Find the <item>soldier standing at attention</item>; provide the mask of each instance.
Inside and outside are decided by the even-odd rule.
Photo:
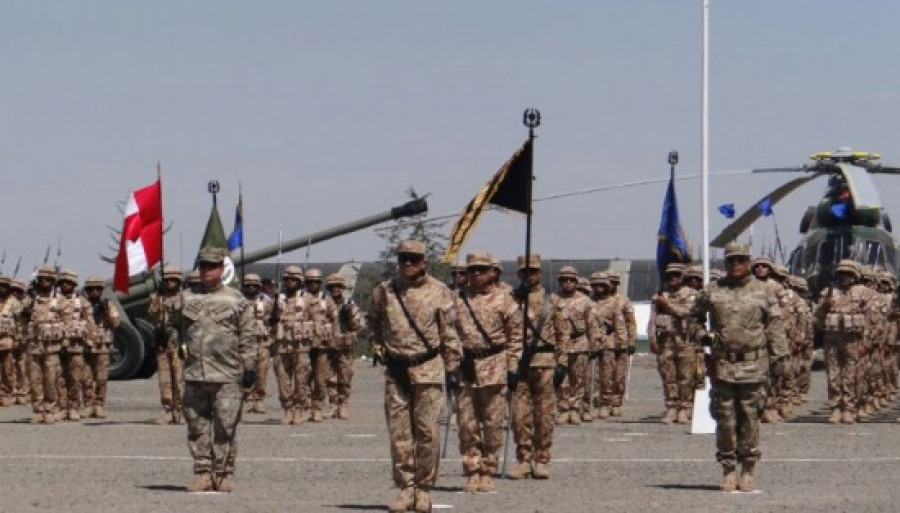
[[[329,402],[334,405],[333,418],[348,420],[348,404],[352,386],[354,355],[355,344],[362,328],[359,308],[352,300],[344,298],[345,281],[339,274],[331,274],[326,279],[325,285],[332,307],[336,313],[337,319],[334,336],[328,354],[330,371],[327,383]]]
[[[621,415],[620,410],[623,403],[627,385],[627,378],[632,357],[636,351],[637,329],[636,319],[633,305],[630,299],[619,290],[621,280],[620,273],[609,268],[606,272],[611,286],[611,293],[619,310],[621,311],[624,322],[625,335],[624,344],[617,344],[615,374],[614,399],[610,412],[610,416],[617,417]]]
[[[309,420],[313,422],[321,422],[327,417],[331,417],[331,411],[326,415],[324,411],[324,404],[327,393],[327,380],[330,369],[328,354],[332,341],[336,316],[334,305],[321,290],[323,281],[322,271],[316,268],[309,268],[305,275],[306,292],[305,296],[306,304],[306,309],[312,323],[312,332],[310,352],[310,356],[312,367],[312,409]]]
[[[769,362],[779,362],[788,356],[788,349],[781,323],[780,311],[777,298],[764,284],[751,278],[749,272],[750,255],[748,246],[731,242],[724,250],[728,276],[710,284],[699,296],[690,316],[698,322],[697,333],[703,342],[711,346],[711,377],[710,411],[717,424],[716,430],[717,458],[723,468],[722,490],[727,492],[739,489],[747,493],[755,488],[754,478],[755,466],[761,455],[759,447],[759,412],[763,409],[765,398],[765,384],[770,372],[780,373],[780,365]],[[737,477],[736,468],[739,462],[741,466],[740,482]],[[708,313],[710,329],[705,328]]]
[[[460,446],[464,474],[468,477],[464,489],[468,493],[495,491],[493,478],[498,469],[499,455],[503,442],[503,422],[505,406],[503,392],[511,372],[514,382],[517,377],[522,338],[522,318],[513,296],[496,287],[491,270],[491,255],[487,253],[470,253],[467,257],[469,287],[460,294],[457,306],[458,328],[464,354],[461,366],[462,381],[457,398]]]
[[[30,393],[29,373],[30,363],[28,355],[28,350],[29,340],[26,339],[27,330],[25,329],[28,324],[27,320],[20,317],[17,321],[17,330],[16,343],[13,350],[13,354],[16,378],[15,385],[15,403],[19,405],[23,405],[27,404]],[[26,296],[26,287],[23,281],[16,279],[11,279],[11,288],[13,296],[22,304],[23,310]]]
[[[0,406],[10,406],[15,402],[14,395],[16,391],[16,372],[13,351],[19,337],[18,332],[18,326],[22,309],[22,305],[19,301],[11,292],[11,283],[9,278],[5,276],[0,276]]]
[[[35,294],[33,298],[27,299],[23,311],[23,318],[30,319],[32,336],[28,349],[30,357],[30,377],[32,396],[32,404],[34,416],[31,420],[32,424],[53,424],[55,420],[54,411],[57,405],[57,382],[60,372],[59,352],[63,342],[63,336],[60,327],[61,320],[57,294],[54,289],[55,271],[53,267],[43,266],[38,269],[35,282]]]
[[[528,477],[536,479],[548,479],[553,437],[555,404],[554,381],[563,379],[565,368],[557,368],[558,348],[565,344],[569,336],[569,327],[562,315],[562,309],[557,298],[547,293],[541,283],[542,276],[540,256],[532,253],[527,262],[524,256],[518,257],[518,275],[522,284],[517,290],[520,309],[528,301],[528,331],[520,367],[523,374],[515,385],[510,385],[513,395],[512,419],[518,464],[508,474],[509,479],[522,479]]]
[[[96,331],[91,305],[87,299],[75,293],[78,282],[77,274],[70,270],[63,270],[59,275],[57,282],[59,289],[59,293],[57,298],[63,337],[64,341],[62,347],[67,356],[63,373],[65,384],[65,392],[68,396],[67,407],[65,412],[67,420],[74,421],[80,421],[79,407],[82,401],[82,394],[86,388],[85,364],[84,353],[89,347],[90,341]]]
[[[390,440],[394,482],[401,491],[388,510],[394,512],[406,511],[412,508],[419,512],[431,512],[430,492],[436,481],[440,452],[439,420],[445,401],[442,386],[446,376],[448,386],[457,387],[459,383],[460,342],[456,330],[456,296],[447,286],[426,273],[425,244],[417,240],[405,240],[397,246],[399,273],[397,278],[380,283],[373,291],[367,318],[375,357],[385,362],[385,411]]]
[[[599,368],[597,375],[596,388],[599,399],[598,419],[608,418],[615,411],[617,417],[621,415],[622,396],[625,390],[620,394],[618,388],[620,382],[624,385],[624,377],[618,376],[628,370],[627,335],[625,318],[612,292],[613,288],[606,272],[593,272],[590,279],[594,292],[593,297],[593,314],[599,327],[599,335],[593,340]]]
[[[283,410],[282,424],[300,425],[304,422],[303,411],[309,396],[309,381],[310,371],[309,340],[312,334],[301,287],[303,278],[303,271],[299,266],[290,265],[285,268],[282,277],[284,291],[278,295],[271,320],[275,326],[274,342],[272,351],[273,367],[278,384],[279,400]]]
[[[504,292],[508,294],[513,295],[513,287],[501,279],[503,270],[501,263],[499,259],[495,257],[492,261],[491,266],[491,272],[494,277],[494,282],[495,286]]]
[[[183,295],[181,285],[182,277],[181,270],[176,267],[167,266],[163,271],[163,282],[159,291],[150,294],[148,313],[156,329],[156,346],[157,372],[161,404],[165,410],[154,422],[159,425],[182,423],[181,411],[183,391],[182,374],[182,362],[178,352],[181,341],[181,326],[175,322],[175,313],[182,307]]]
[[[559,349],[558,365],[566,369],[565,381],[557,388],[557,424],[581,424],[583,414],[588,411],[583,402],[586,386],[586,381],[589,377],[587,370],[592,342],[597,336],[596,318],[592,313],[593,303],[588,296],[576,291],[578,277],[577,270],[571,266],[564,266],[558,271],[557,279],[560,289],[558,296],[563,318],[570,330],[570,335],[566,341]]]
[[[682,284],[683,266],[677,263],[670,263],[666,268],[664,275],[664,289],[651,299],[653,310],[650,323],[655,333],[655,341],[651,340],[651,351],[657,354],[659,372],[663,380],[666,412],[661,421],[664,424],[681,423],[689,423],[693,406],[695,362],[697,350],[691,339],[688,327],[688,316],[693,305],[697,292]]]
[[[861,384],[857,380],[861,349],[864,343],[868,312],[875,306],[869,303],[870,296],[865,286],[857,283],[861,276],[860,268],[857,263],[851,260],[843,260],[838,263],[834,285],[822,290],[814,312],[817,324],[823,334],[823,340],[828,387],[828,401],[832,412],[827,422],[834,424],[838,423],[853,424],[857,419],[857,409],[859,401],[859,388]]]
[[[458,261],[450,267],[450,277],[451,277],[449,286],[451,290],[457,291],[464,290],[468,285],[468,274],[466,265],[459,261]]]
[[[253,308],[237,290],[223,285],[222,278],[226,249],[205,247],[200,251],[199,260],[202,289],[200,293],[185,293],[179,320],[184,322],[186,353],[184,372],[185,389],[184,398],[184,413],[188,430],[188,445],[194,462],[193,470],[196,477],[187,487],[187,492],[214,491],[232,492],[232,484],[228,477],[233,475],[237,453],[235,433],[240,417],[243,393],[251,388],[256,378],[256,340]]]
[[[90,354],[86,356],[86,379],[87,387],[85,393],[85,417],[106,418],[105,408],[107,395],[107,386],[110,355],[115,329],[120,325],[120,318],[117,309],[102,295],[105,284],[103,279],[98,276],[89,276],[85,282],[84,287],[84,293],[90,304],[91,311],[96,327],[96,334],[92,341]]]
[[[256,381],[253,385],[249,398],[250,404],[247,411],[253,413],[266,414],[266,408],[265,402],[266,396],[266,385],[269,367],[270,333],[269,324],[273,307],[273,300],[261,293],[261,281],[259,275],[250,272],[243,279],[243,293],[253,311],[254,317],[254,333],[257,344],[257,356]]]

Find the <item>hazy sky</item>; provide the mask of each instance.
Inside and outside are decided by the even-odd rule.
[[[221,181],[220,208],[230,231],[239,180],[243,182],[247,249],[275,243],[280,229],[288,239],[376,213],[404,201],[406,187],[430,194],[433,215],[456,213],[527,135],[520,118],[524,107],[538,107],[544,116],[535,151],[536,196],[667,175],[667,152],[676,148],[681,154],[680,174],[699,171],[701,0],[431,1],[27,1],[7,0],[0,11],[0,160],[4,194],[0,243],[7,250],[6,274],[20,255],[28,273],[49,244],[62,239],[64,267],[110,276],[113,268],[97,258],[110,242],[106,225],[122,225],[116,205],[130,190],[153,182],[157,159],[163,164],[164,214],[174,224],[165,241],[169,261],[192,260],[210,209],[207,180]],[[711,171],[803,164],[810,153],[845,145],[882,152],[887,163],[900,164],[900,131],[894,117],[900,109],[897,21],[900,5],[894,1],[711,0]],[[564,258],[653,257],[664,183],[535,204],[534,249],[544,255]],[[524,221],[493,211],[486,214],[468,246],[511,258],[524,250]],[[740,212],[790,176],[713,178],[710,203],[735,202]],[[372,260],[384,246],[371,229],[313,247],[312,261]],[[813,182],[774,208],[786,244],[796,243],[800,214],[824,191],[824,182]],[[678,190],[686,231],[700,242],[699,180],[680,182]],[[900,221],[897,179],[877,178],[886,207]],[[757,223],[757,242],[771,236],[772,221]],[[712,237],[726,224],[723,218],[712,210]]]

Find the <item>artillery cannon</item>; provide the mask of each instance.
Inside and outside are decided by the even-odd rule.
[[[154,327],[147,317],[147,310],[150,293],[158,289],[162,281],[161,273],[158,269],[149,274],[132,278],[128,294],[110,292],[112,283],[110,279],[107,283],[107,295],[116,300],[111,302],[119,309],[122,322],[115,334],[109,372],[110,379],[126,379],[151,376],[155,368],[155,354]],[[250,264],[284,253],[292,251],[376,225],[383,222],[427,213],[427,203],[425,198],[413,200],[380,213],[324,230],[245,253],[243,259],[243,263]],[[232,257],[236,267],[240,266],[242,262],[240,254]]]

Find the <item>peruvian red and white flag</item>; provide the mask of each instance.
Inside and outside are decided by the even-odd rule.
[[[130,276],[147,271],[162,260],[162,238],[163,224],[161,194],[161,182],[158,180],[151,185],[135,191],[130,195],[125,210],[124,224],[120,237],[120,246],[115,265],[114,289],[124,293],[128,293]]]

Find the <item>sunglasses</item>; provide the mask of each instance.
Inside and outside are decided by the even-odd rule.
[[[223,264],[219,263],[205,262],[201,262],[198,264],[198,268],[202,270],[206,270],[218,268],[223,266]]]
[[[748,257],[740,256],[736,256],[734,257],[728,257],[724,260],[729,263],[740,262],[747,262],[750,260]]]
[[[471,266],[473,267],[468,267],[468,272],[473,273],[484,273],[489,271],[491,267],[483,266]]]
[[[424,255],[416,254],[402,253],[398,255],[398,263],[403,264],[418,264],[424,260]]]
[[[562,283],[565,282],[577,282],[577,279],[573,278],[566,277],[562,278],[559,278],[558,281]]]

